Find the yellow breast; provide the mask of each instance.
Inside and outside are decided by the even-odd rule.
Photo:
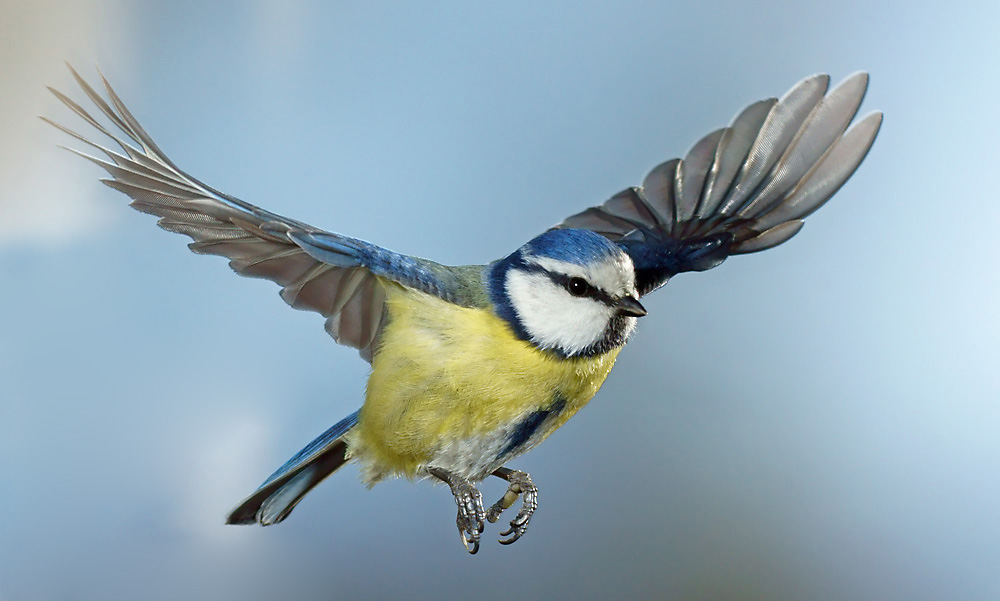
[[[510,442],[506,440],[526,418],[559,404],[532,439],[534,445],[566,421],[592,398],[611,370],[619,349],[596,357],[564,359],[516,338],[507,323],[488,310],[463,308],[430,295],[386,282],[388,319],[375,354],[359,423],[350,440],[351,455],[364,463],[365,479],[372,483],[388,475],[417,476],[425,466],[434,465],[468,477],[481,477],[499,465],[497,456]]]

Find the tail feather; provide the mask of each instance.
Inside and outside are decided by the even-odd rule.
[[[333,426],[313,441],[272,474],[258,489],[228,515],[227,524],[250,524],[271,525],[283,521],[305,495],[328,476],[347,463],[347,447],[344,437],[358,422],[359,411],[356,411]]]

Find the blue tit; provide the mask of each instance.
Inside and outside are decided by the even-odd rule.
[[[866,155],[881,125],[882,113],[871,113],[851,126],[867,87],[868,75],[857,72],[827,94],[829,76],[819,74],[797,83],[783,98],[758,101],[740,112],[730,125],[701,138],[684,157],[656,165],[642,183],[563,221],[503,258],[486,265],[449,266],[403,254],[278,215],[214,189],[182,171],[158,147],[102,77],[106,99],[72,71],[83,91],[112,125],[106,128],[69,97],[52,90],[72,111],[119,146],[120,151],[103,147],[60,125],[50,123],[106,156],[101,159],[76,151],[112,176],[101,181],[131,198],[134,209],[159,216],[158,226],[193,238],[188,248],[197,253],[225,256],[237,274],[276,281],[282,299],[294,308],[322,314],[327,331],[338,343],[356,348],[372,366],[363,406],[319,436],[277,470],[228,516],[228,523],[270,525],[283,521],[309,491],[348,462],[356,462],[366,485],[395,477],[436,480],[448,484],[458,506],[457,528],[468,551],[477,552],[485,522],[494,522],[520,499],[520,507],[499,541],[507,545],[523,536],[537,506],[537,488],[528,474],[505,466],[541,442],[589,402],[601,386],[645,311],[639,298],[665,285],[674,274],[712,269],[731,255],[757,252],[782,244],[800,231],[805,217],[817,209],[850,177]],[[486,508],[476,484],[492,475],[508,481],[508,489],[497,502]]]

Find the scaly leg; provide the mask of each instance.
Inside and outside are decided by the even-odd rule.
[[[469,481],[443,469],[431,467],[427,472],[448,484],[458,506],[458,511],[456,523],[463,543],[470,554],[475,554],[479,551],[480,536],[484,529],[485,512],[480,491]]]
[[[502,467],[491,474],[510,482],[508,489],[504,495],[486,511],[486,519],[492,523],[497,521],[503,511],[513,505],[520,494],[522,498],[522,506],[516,517],[510,523],[510,529],[500,533],[501,537],[511,535],[506,539],[500,538],[499,543],[506,545],[511,544],[520,538],[526,531],[530,520],[537,507],[537,488],[527,473]]]

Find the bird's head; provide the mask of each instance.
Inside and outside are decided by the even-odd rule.
[[[510,324],[518,336],[544,350],[551,350],[565,357],[598,355],[623,345],[635,327],[636,318],[647,314],[638,299],[635,282],[635,271],[631,258],[615,243],[589,230],[573,229],[555,229],[541,234],[507,257],[490,266],[488,280],[489,292],[498,314]]]

